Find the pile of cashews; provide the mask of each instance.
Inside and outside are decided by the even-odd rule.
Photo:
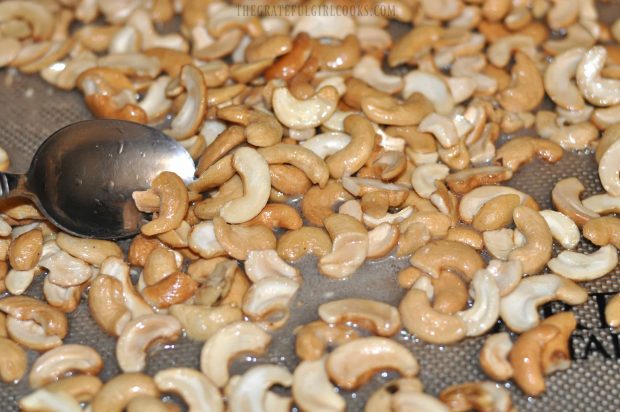
[[[48,83],[65,90],[79,89],[94,116],[167,126],[165,133],[182,143],[197,162],[196,179],[186,186],[177,175],[165,171],[154,179],[149,190],[132,194],[137,207],[154,217],[132,241],[127,255],[112,241],[75,238],[54,228],[27,200],[11,199],[0,204],[0,287],[8,294],[0,300],[0,380],[17,382],[29,371],[25,348],[40,352],[27,377],[34,392],[18,401],[23,411],[171,411],[177,406],[160,398],[165,393],[177,393],[191,411],[289,411],[293,405],[303,411],[344,411],[347,403],[337,390],[358,390],[378,371],[393,370],[401,375],[369,396],[365,411],[513,411],[510,393],[499,383],[512,379],[525,394],[536,397],[545,391],[545,376],[570,367],[568,340],[577,323],[572,312],[561,312],[541,321],[538,306],[557,299],[574,306],[585,303],[588,292],[578,283],[601,278],[616,269],[620,244],[620,219],[610,215],[620,210],[620,19],[610,27],[600,22],[594,0],[368,0],[392,12],[385,16],[248,16],[226,2],[201,0],[8,0],[0,3],[0,66],[41,75]],[[291,264],[308,255],[315,255],[320,275],[336,279],[353,278],[364,262],[394,256],[411,264],[395,276],[406,292],[399,306],[357,297],[321,303],[316,320],[296,328],[295,351],[300,362],[293,372],[277,364],[256,365],[241,375],[230,376],[230,363],[244,355],[263,355],[270,349],[271,333],[288,323],[292,302],[307,275]],[[402,329],[427,343],[444,345],[487,334],[500,318],[510,331],[486,336],[478,360],[489,381],[452,385],[435,397],[424,392],[415,355],[394,338]],[[556,182],[550,195],[555,210],[542,210],[528,193],[501,185],[536,158],[552,164],[561,160],[565,150],[594,149],[603,193],[581,200],[584,185],[574,176]],[[97,376],[104,366],[101,356],[89,346],[62,343],[69,332],[66,314],[75,311],[86,293],[91,316],[105,333],[117,337],[116,358],[122,373],[103,383]],[[182,336],[204,342],[198,369],[174,367],[146,376],[149,348],[159,343],[173,343]],[[605,316],[612,327],[620,326],[619,294],[609,301]],[[43,301],[24,295],[36,277],[43,276]],[[386,29],[391,20],[410,25],[407,33],[395,40]],[[589,255],[574,251],[582,236],[599,249]],[[532,127],[536,134],[511,138],[496,148],[500,135],[518,132]],[[178,19],[178,32],[160,34],[161,24]],[[550,110],[537,110],[547,96],[556,105]],[[0,170],[8,168],[8,155],[0,148]],[[289,396],[270,390],[275,385],[290,389]],[[137,281],[131,275],[132,266],[140,271]]]

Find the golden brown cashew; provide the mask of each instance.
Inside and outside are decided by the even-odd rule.
[[[552,251],[553,238],[550,229],[543,217],[536,211],[526,206],[517,206],[513,211],[513,219],[517,228],[523,233],[527,240],[525,245],[514,250],[509,255],[509,260],[519,260],[522,264],[524,273],[532,275],[540,272],[545,266],[551,257]]]
[[[169,308],[169,313],[181,322],[184,331],[190,339],[201,341],[205,341],[211,337],[217,330],[226,325],[242,320],[243,315],[239,307],[234,307],[220,302],[220,306],[210,307],[204,305],[194,304],[178,304],[174,305]],[[231,291],[228,296],[232,293],[232,286]]]
[[[34,229],[20,235],[11,242],[8,253],[11,266],[13,269],[23,271],[32,269],[37,263],[41,255],[43,243],[43,238],[41,230]]]
[[[280,34],[273,34],[271,35],[266,35],[254,38],[246,48],[245,53],[246,60],[249,62],[253,62],[265,59],[278,57],[291,51],[292,47],[292,40],[289,36]]]
[[[152,189],[160,198],[159,214],[157,218],[146,224],[141,227],[142,234],[149,236],[160,234],[179,227],[187,212],[188,208],[188,194],[184,183],[176,174],[169,172],[162,172],[152,181]]]
[[[402,103],[392,96],[376,97],[371,96],[362,98],[361,103],[361,108],[365,115],[371,120],[379,124],[401,126],[417,125],[429,114],[434,110],[433,104],[422,94],[417,92],[412,94]]]
[[[313,152],[306,148],[298,145],[286,144],[281,143],[265,148],[261,148],[257,150],[265,159],[270,164],[277,164],[288,163],[302,170],[313,183],[323,187],[327,184],[329,177],[329,170],[325,162]]]
[[[301,32],[294,38],[291,50],[279,58],[276,63],[264,72],[265,79],[269,80],[277,78],[281,78],[287,80],[293,77],[303,66],[311,55],[313,43],[311,38],[306,32]]]
[[[512,178],[512,171],[508,167],[490,166],[484,166],[482,167],[468,168],[448,175],[445,180],[446,183],[452,192],[459,194],[464,194],[480,186],[498,183],[508,180]]]
[[[295,347],[296,355],[301,359],[305,361],[310,361],[320,359],[325,353],[327,346],[338,346],[350,341],[359,337],[358,333],[354,328],[341,324],[331,325],[319,320],[305,324],[295,331],[296,339]]]
[[[106,383],[93,399],[91,406],[93,412],[122,412],[129,402],[133,399],[142,396],[150,396],[159,397],[159,392],[153,380],[150,376],[140,373],[124,373],[114,377]]]
[[[515,342],[512,349],[509,354],[509,359],[514,371],[513,378],[522,391],[530,396],[539,396],[545,389],[545,385],[543,373],[542,356],[544,348],[560,331],[557,327],[550,325],[540,325],[523,333]]]
[[[388,304],[382,302],[366,299],[351,299],[336,300],[322,304],[318,310],[319,317],[325,322],[329,324],[340,324],[351,322],[361,326],[380,336],[392,336],[401,329],[400,317],[396,308]]]
[[[279,143],[282,139],[283,131],[282,127],[275,117],[266,113],[243,106],[234,105],[218,109],[217,114],[218,118],[224,120],[240,124],[245,126],[244,134],[248,142],[254,146],[267,147]]]
[[[586,189],[576,176],[558,181],[555,185],[551,193],[552,201],[557,210],[570,218],[579,226],[583,226],[588,220],[600,217],[598,213],[593,212],[583,205],[580,199],[580,194]]]
[[[61,339],[66,336],[68,329],[67,320],[65,314],[45,303],[32,297],[22,296],[10,296],[0,300],[0,310],[4,312],[11,317],[20,321],[33,321],[41,327],[47,335],[54,335]],[[9,328],[9,336],[12,331]]]
[[[471,279],[476,271],[484,267],[484,262],[476,250],[470,246],[460,242],[448,240],[435,240],[424,246],[416,251],[410,260],[411,264],[421,270],[436,278],[442,270],[453,270],[464,276],[468,279]]]
[[[217,161],[221,159],[235,147],[243,143],[246,139],[243,128],[239,126],[234,125],[229,127],[216,137],[214,141],[210,144],[200,158],[197,166],[196,173],[197,175],[201,175],[207,171],[211,166],[215,165]]]
[[[288,231],[278,239],[277,248],[278,255],[285,260],[289,262],[293,262],[309,253],[318,257],[322,257],[330,253],[332,249],[332,243],[328,234],[324,229],[306,226],[297,229]]]
[[[311,224],[322,227],[325,219],[334,214],[334,208],[338,202],[352,199],[352,196],[345,190],[341,184],[333,180],[329,180],[323,189],[315,186],[306,192],[301,201],[301,208],[302,214]]]
[[[414,377],[418,372],[419,368],[417,360],[407,348],[396,342],[387,338],[377,337],[367,337],[354,340],[338,347],[328,355],[326,363],[327,372],[332,381],[342,388],[350,390],[359,387],[372,377],[375,372],[388,369],[397,371],[405,377]]]
[[[551,325],[557,327],[559,332],[553,339],[547,342],[543,348],[542,355],[542,365],[544,374],[547,375],[559,370],[564,370],[570,368],[571,362],[569,348],[569,340],[571,335],[577,326],[577,322],[575,316],[572,312],[560,312],[542,321],[540,325]]]
[[[183,303],[192,297],[199,285],[189,276],[183,272],[175,271],[152,285],[145,287],[142,291],[142,295],[147,303],[158,308],[166,308],[174,304]]]
[[[518,195],[514,194],[507,194],[498,196],[486,202],[475,216],[472,224],[474,228],[482,232],[492,230],[496,230],[506,226],[513,222],[513,212],[516,207],[520,205],[521,201]]]
[[[367,162],[371,155],[375,142],[375,133],[374,129],[369,121],[363,117],[358,115],[349,115],[344,122],[344,132],[351,136],[351,141],[345,148],[333,154],[327,158],[325,162],[332,177],[337,179],[354,174]]]
[[[98,275],[92,282],[89,291],[89,295],[88,302],[91,316],[105,332],[117,337],[131,318],[131,314],[123,302],[123,288],[121,282],[111,276],[103,275]]]
[[[301,228],[303,224],[301,217],[295,208],[285,204],[269,203],[262,209],[256,217],[244,223],[246,225],[262,224],[272,229],[277,228],[282,228],[290,230],[295,230]]]
[[[594,244],[600,246],[611,244],[618,248],[620,247],[620,219],[615,217],[607,216],[598,218],[591,219],[582,227],[583,236]]]
[[[272,187],[277,190],[285,194],[293,196],[301,195],[307,192],[312,187],[312,183],[303,171],[294,166],[282,164],[274,164],[269,166]]]
[[[235,175],[220,186],[216,194],[214,194],[210,197],[196,203],[194,210],[195,215],[201,219],[212,219],[219,214],[219,211],[222,206],[230,201],[243,196],[243,184],[239,176]]]
[[[390,67],[394,67],[404,63],[414,64],[420,56],[429,50],[433,43],[439,39],[444,30],[441,26],[417,26],[408,33],[397,40],[389,53],[387,61]]]
[[[498,101],[503,108],[512,112],[522,112],[529,111],[537,107],[541,102],[544,96],[544,85],[539,71],[532,59],[522,52],[517,52],[515,57],[516,62],[511,70],[512,76],[511,87],[501,92],[498,97]]]
[[[5,337],[0,337],[0,379],[6,383],[11,383],[20,380],[26,372],[28,367],[28,361],[26,353],[17,343]]]
[[[227,224],[222,218],[217,217],[213,219],[214,230],[217,240],[230,256],[240,260],[245,260],[250,250],[276,249],[276,238],[271,229],[263,225],[243,226]]]
[[[513,172],[518,170],[521,166],[530,162],[535,155],[544,160],[550,163],[554,163],[562,159],[563,155],[563,150],[561,146],[554,142],[546,139],[527,137],[517,137],[508,141],[497,150],[495,158],[496,161],[501,161],[502,165],[512,170]]]
[[[39,357],[32,366],[29,376],[29,383],[32,388],[38,388],[49,383],[57,380],[70,372],[77,372],[92,375],[97,375],[103,367],[103,362],[100,356],[95,350],[88,346],[72,344],[69,344],[60,346],[49,351]]]
[[[101,381],[98,377],[87,375],[78,375],[64,378],[46,385],[42,388],[50,392],[64,392],[74,398],[79,402],[90,402],[99,391],[103,385]]]

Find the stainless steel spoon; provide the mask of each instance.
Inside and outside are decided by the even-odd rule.
[[[126,121],[97,119],[74,123],[59,130],[45,140],[34,155],[28,172],[24,175],[0,173],[0,198],[20,196],[30,198],[49,220],[64,231],[78,236],[111,239],[123,238],[137,233],[146,216],[137,210],[131,196],[133,191],[148,189],[153,178],[163,171],[175,172],[187,183],[192,180],[196,168],[191,157],[181,145],[158,130],[142,125]]]

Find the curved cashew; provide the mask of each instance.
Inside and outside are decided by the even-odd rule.
[[[583,227],[583,236],[594,244],[599,246],[603,246],[611,244],[617,248],[620,247],[620,219],[613,217],[602,217],[589,220]]]
[[[188,64],[181,69],[180,79],[181,85],[185,88],[187,95],[186,99],[182,107],[170,124],[170,128],[163,131],[175,139],[181,140],[189,137],[196,133],[202,124],[206,110],[207,102],[207,95],[205,81],[201,70],[194,65]]]
[[[588,102],[598,106],[611,106],[620,103],[620,81],[613,79],[606,79],[601,77],[601,72],[607,59],[607,52],[605,48],[600,46],[594,46],[585,53],[577,68],[576,75],[577,84],[583,95]]]
[[[509,355],[509,359],[514,371],[513,378],[522,391],[530,396],[538,396],[544,391],[545,386],[542,363],[542,353],[546,344],[550,342],[559,333],[559,329],[551,325],[541,325],[522,334],[516,341]]]
[[[540,272],[545,266],[551,257],[552,251],[553,238],[550,230],[544,218],[536,211],[526,206],[517,206],[513,211],[513,219],[517,228],[521,231],[526,238],[526,244],[515,249],[508,256],[509,260],[520,260],[523,266],[523,272],[531,275]]]
[[[161,172],[153,181],[151,185],[153,192],[159,196],[160,200],[159,213],[157,218],[147,223],[141,227],[141,233],[147,236],[152,236],[172,230],[180,226],[187,212],[189,197],[184,183],[179,176],[171,172]]]
[[[129,312],[123,301],[123,288],[121,282],[111,276],[103,275],[98,275],[91,283],[88,302],[91,315],[100,327],[106,332],[117,337],[131,318],[131,312]]]
[[[493,275],[487,269],[477,270],[473,277],[470,287],[473,291],[474,296],[474,303],[470,309],[456,313],[464,322],[467,336],[480,336],[494,326],[497,321],[499,315],[500,297],[500,291]]]
[[[189,338],[201,341],[205,341],[211,337],[218,329],[224,326],[241,320],[243,316],[242,312],[238,307],[234,307],[220,303],[220,305],[215,307],[209,307],[204,305],[190,304],[180,304],[172,305],[169,309],[169,313],[181,322],[183,329]]]
[[[431,102],[423,95],[417,92],[411,94],[408,99],[402,102],[391,96],[373,96],[363,97],[361,101],[361,108],[364,113],[370,120],[379,124],[387,125],[404,126],[417,125],[428,115],[433,112],[433,107]]]
[[[515,194],[504,194],[493,198],[486,202],[475,215],[472,224],[475,229],[486,233],[489,231],[494,231],[512,223],[513,219],[513,212],[516,207],[520,205],[521,201],[519,196]]]
[[[372,374],[380,370],[395,370],[405,377],[413,377],[418,373],[419,369],[417,360],[407,348],[400,344],[387,338],[377,337],[367,337],[351,341],[338,347],[328,355],[326,362],[326,369],[329,376],[339,387],[349,390],[357,388],[371,378]]]
[[[450,20],[457,17],[462,12],[464,5],[461,0],[442,0],[438,1],[432,0],[421,0],[422,7],[426,15],[433,19],[442,20]]]
[[[43,242],[43,236],[40,230],[34,229],[21,234],[13,239],[9,247],[8,253],[11,266],[14,270],[25,271],[33,269],[41,257]]]
[[[40,356],[35,362],[32,367],[29,376],[29,383],[32,388],[38,388],[49,383],[57,380],[69,372],[78,372],[90,375],[97,375],[103,367],[103,362],[100,356],[95,350],[88,346],[73,344],[66,344],[53,349]]]
[[[544,346],[542,354],[542,363],[544,374],[547,375],[559,370],[565,370],[569,368],[571,364],[569,344],[569,340],[571,335],[576,328],[577,324],[575,316],[572,312],[559,312],[542,321],[540,325],[551,325],[557,327],[559,332],[555,337]]]
[[[332,240],[332,251],[320,259],[318,264],[320,272],[327,276],[338,278],[348,277],[352,274],[363,264],[368,252],[368,234],[365,228],[360,222],[348,215],[334,214],[324,219],[324,224]]]
[[[305,100],[300,100],[293,96],[288,88],[284,87],[278,88],[273,92],[272,103],[274,112],[279,121],[287,127],[295,129],[305,129],[319,126],[335,112],[339,96],[335,88],[328,86],[318,91],[311,97]]]
[[[418,58],[430,50],[431,45],[439,39],[444,30],[442,27],[430,25],[431,26],[416,26],[406,34],[396,41],[394,45],[389,52],[387,60],[389,66],[394,67],[404,63],[414,64]]]
[[[467,333],[467,327],[465,323],[459,316],[442,313],[433,309],[426,293],[413,287],[404,297],[399,306],[399,310],[405,328],[411,333],[425,342],[437,344],[449,344],[457,342],[463,339]]]
[[[444,148],[450,148],[456,146],[459,142],[460,139],[453,121],[449,117],[437,114],[438,113],[431,113],[422,120],[418,127],[418,131],[423,132],[427,132],[433,134],[435,137]]]
[[[487,166],[464,169],[446,176],[445,181],[451,191],[460,194],[464,194],[480,186],[493,184],[508,180],[512,178],[512,171],[510,167],[488,166]]]
[[[68,287],[80,285],[89,280],[92,275],[92,268],[82,260],[73,257],[66,252],[61,250],[55,253],[49,254],[45,256],[39,261],[39,265],[48,270],[48,275],[46,279],[57,286]]]
[[[227,224],[221,217],[216,217],[213,221],[216,239],[228,254],[238,260],[246,260],[250,250],[275,249],[277,241],[275,236],[269,228],[263,225],[244,226]]]
[[[601,217],[600,215],[590,210],[581,203],[580,194],[586,189],[576,176],[558,181],[555,185],[551,193],[552,201],[557,210],[565,215],[575,222],[579,226],[583,226],[589,219]]]
[[[130,312],[133,319],[143,315],[152,314],[153,310],[136,291],[131,280],[129,272],[129,267],[126,262],[119,258],[109,257],[103,263],[100,269],[100,274],[108,275],[120,282],[122,289],[122,293],[124,304]],[[116,294],[112,293],[105,298],[116,298]],[[119,316],[119,322],[123,319]],[[117,323],[117,328],[120,327]]]
[[[505,36],[492,43],[487,50],[487,56],[489,60],[494,66],[501,67],[505,67],[510,61],[512,54],[516,52],[520,52],[531,57],[536,54],[536,45],[532,37],[520,34],[515,34],[513,35]]]
[[[521,280],[523,273],[521,261],[513,260],[506,261],[493,259],[489,263],[486,269],[493,276],[498,287],[500,296],[505,296],[514,290]]]
[[[606,215],[604,214],[616,213],[620,212],[620,197],[611,196],[605,192],[604,194],[594,195],[587,198],[582,201],[583,207],[589,210],[594,213],[601,214]]]
[[[373,393],[368,399],[365,406],[365,412],[378,412],[392,410],[392,406],[393,396],[398,393],[418,393],[423,391],[423,386],[419,379],[415,378],[400,378],[387,383]]]
[[[332,249],[332,242],[327,232],[320,228],[304,226],[299,229],[287,231],[279,239],[277,245],[277,252],[280,257],[289,262],[293,262],[308,253],[321,257],[329,254]]]
[[[415,92],[420,93],[426,97],[433,105],[439,115],[448,115],[454,107],[454,101],[446,83],[439,75],[419,70],[415,70],[406,74],[403,78],[405,83],[402,91],[402,95],[405,99],[409,99]],[[429,46],[430,44],[425,45]]]
[[[94,397],[99,391],[103,385],[102,381],[98,377],[87,375],[79,375],[75,376],[67,377],[55,382],[45,385],[43,389],[53,393],[64,392],[71,396],[79,402],[91,402]]]
[[[344,299],[333,301],[320,305],[318,311],[319,317],[328,324],[340,324],[348,322],[352,322],[370,330],[374,333],[381,336],[392,336],[400,330],[401,326],[400,317],[397,309],[392,306],[382,302],[365,299]]]
[[[114,377],[103,385],[102,389],[96,395],[90,405],[93,412],[122,412],[130,401],[135,398],[143,396],[148,396],[159,397],[159,392],[153,380],[150,376],[140,373],[124,373]]]
[[[563,251],[557,257],[550,260],[546,265],[553,271],[569,279],[576,281],[589,281],[600,278],[613,270],[616,266],[618,262],[617,251],[613,245],[607,245],[602,247],[597,251],[588,255],[571,251]]]
[[[279,276],[288,278],[297,282],[301,281],[300,273],[298,269],[288,264],[282,260],[276,251],[272,249],[267,249],[263,250],[254,250],[249,252],[248,257],[244,264],[245,273],[252,282],[256,282],[262,279],[274,276]]]
[[[185,302],[193,296],[198,286],[197,282],[185,273],[179,271],[175,271],[152,285],[146,287],[142,290],[142,294],[145,300],[151,305],[159,309],[164,309],[174,304]]]
[[[466,223],[471,223],[483,206],[492,199],[502,195],[513,194],[519,196],[521,205],[525,204],[532,207],[536,204],[529,195],[510,187],[502,186],[481,186],[473,190],[463,196],[459,205],[459,213],[462,220]]]
[[[562,159],[563,153],[562,147],[557,143],[545,139],[529,137],[517,137],[508,141],[497,150],[495,160],[501,161],[503,166],[507,167],[513,171],[517,171],[523,165],[530,162],[535,155],[544,160],[550,163],[554,163]]]
[[[32,321],[37,325],[41,327],[44,334],[62,339],[67,335],[67,321],[66,317],[62,312],[43,302],[34,298],[25,296],[9,296],[0,300],[0,310],[8,315],[7,326],[9,333],[11,337],[11,331],[9,327],[9,319],[13,318],[18,321]],[[10,322],[17,326],[18,322]]]
[[[203,221],[193,227],[189,237],[189,248],[194,252],[206,259],[215,257],[225,255],[226,251],[218,241],[216,237],[215,228],[213,222]]]
[[[258,151],[270,165],[275,164],[288,163],[302,170],[311,181],[323,188],[327,184],[329,177],[329,170],[326,164],[322,159],[309,149],[298,145],[286,144],[281,143],[265,148],[260,148]]]
[[[503,108],[511,112],[523,112],[530,111],[537,107],[541,102],[544,96],[545,92],[542,78],[535,64],[529,56],[523,53],[517,52],[515,57],[516,61],[511,70],[512,78],[510,87],[502,91],[499,95],[497,100]]]
[[[470,382],[451,386],[445,389],[440,393],[439,398],[442,402],[448,406],[451,411],[478,410],[491,410],[499,412],[509,412],[513,410],[510,392],[505,388],[493,382],[484,381],[486,382]]]
[[[220,329],[206,342],[201,351],[200,364],[200,369],[217,387],[221,388],[225,386],[229,379],[228,367],[233,358],[244,353],[250,353],[259,355],[265,352],[271,341],[271,336],[255,324],[248,322],[236,322],[225,326]]]
[[[302,141],[300,145],[310,150],[323,159],[345,148],[351,142],[351,137],[347,134],[339,132],[334,132],[332,131],[313,136],[309,139]]]
[[[298,282],[278,275],[261,279],[255,282],[244,295],[242,309],[245,315],[259,324],[263,325],[269,329],[276,329],[284,325],[288,320],[290,313],[289,308],[292,300],[300,285]]]
[[[613,196],[620,196],[620,179],[618,172],[620,161],[620,142],[617,141],[610,145],[601,157],[599,163],[598,171],[602,186],[607,192],[609,194]]]
[[[472,279],[477,270],[484,268],[484,262],[476,250],[470,246],[460,242],[448,240],[435,240],[417,250],[411,258],[410,261],[413,266],[436,278],[442,270],[453,270],[463,275],[468,279]]]
[[[484,372],[493,379],[499,381],[505,381],[511,378],[513,374],[512,366],[508,360],[508,356],[513,346],[510,336],[506,331],[488,336],[485,341],[480,351],[480,364]]]
[[[227,223],[240,223],[248,221],[257,215],[264,208],[268,201],[271,187],[271,183],[268,165],[264,158],[254,149],[243,147],[234,152],[233,159],[233,166],[240,176],[243,182],[244,190],[244,195],[228,202],[220,209],[220,215]]]
[[[292,392],[296,404],[300,407],[302,411],[334,411],[332,412],[344,411],[346,407],[346,403],[344,399],[334,391],[334,387],[331,384],[325,368],[325,358],[312,361],[302,361],[295,369],[293,376]]]
[[[555,57],[553,61],[548,65],[544,75],[544,82],[545,90],[554,103],[568,110],[580,110],[584,108],[585,104],[584,100],[580,91],[572,81],[572,79],[575,75],[577,68],[585,53],[585,50],[581,48],[573,48]]]
[[[284,367],[270,364],[256,366],[244,373],[233,386],[228,397],[228,407],[231,412],[265,412],[272,410],[265,405],[266,401],[266,396],[270,387],[274,385],[280,385],[286,387],[290,387],[293,383],[293,375]]]
[[[119,337],[116,347],[116,355],[119,366],[125,372],[137,372],[143,370],[146,365],[146,352],[149,346],[157,341],[175,342],[181,334],[181,323],[176,318],[166,315],[146,315],[136,318],[126,325]]]
[[[44,389],[40,389],[19,400],[20,410],[26,412],[32,411],[55,412],[78,412],[82,410],[79,403],[74,398],[67,394],[62,392],[51,392]]]
[[[387,256],[397,244],[399,239],[399,232],[398,228],[386,222],[379,225],[370,231],[368,232],[369,242],[367,258],[370,259],[376,259]]]
[[[370,157],[375,144],[375,131],[370,122],[365,118],[359,115],[349,115],[344,121],[344,132],[352,137],[349,144],[344,148],[327,157],[325,162],[332,177],[336,179],[351,175],[358,171],[367,161]]]
[[[179,367],[159,371],[154,377],[154,381],[158,389],[163,392],[171,392],[179,394],[187,405],[190,412],[198,412],[202,411],[217,412],[224,412],[224,403],[221,395],[217,387],[203,374],[193,369]]]
[[[105,259],[110,256],[122,258],[123,254],[121,248],[115,243],[111,241],[92,239],[85,239],[74,237],[63,232],[59,232],[56,237],[56,242],[59,247],[71,255],[95,266],[100,266]]]
[[[16,343],[10,339],[5,337],[0,337],[0,378],[3,382],[8,383],[16,382],[22,378],[28,369],[28,361],[26,352]]]
[[[543,210],[538,213],[542,215],[549,227],[552,235],[565,249],[573,249],[578,244],[580,237],[579,229],[575,223],[568,217],[560,212],[549,210]]]
[[[398,93],[403,87],[403,79],[398,76],[389,75],[383,72],[381,68],[380,61],[370,55],[364,55],[355,66],[353,70],[353,77],[357,78],[365,82],[372,87],[390,94]]]
[[[435,180],[443,180],[448,176],[450,169],[446,166],[442,164],[423,164],[414,169],[411,175],[411,181],[413,188],[417,194],[424,198],[428,199],[437,189],[435,185]]]
[[[508,327],[515,332],[524,332],[538,325],[540,321],[538,310],[538,306],[553,300],[561,300],[566,303],[575,305],[584,303],[588,296],[586,290],[576,284],[572,281],[555,274],[545,274],[547,275],[530,276],[522,279],[518,286],[509,294],[501,299],[500,306],[500,315]]]

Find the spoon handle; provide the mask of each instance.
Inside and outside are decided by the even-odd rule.
[[[12,173],[0,172],[0,199],[9,197],[11,193],[17,189],[24,181],[25,175]]]

